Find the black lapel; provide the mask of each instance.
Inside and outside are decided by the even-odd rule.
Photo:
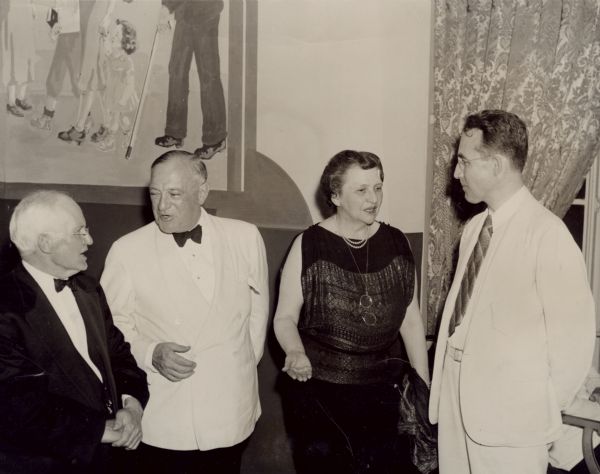
[[[114,407],[118,406],[116,398],[116,388],[112,372],[107,341],[106,324],[96,288],[81,284],[81,280],[76,276],[76,289],[73,293],[83,319],[86,331],[88,350],[91,359],[100,371]]]
[[[40,346],[45,348],[49,360],[53,360],[55,365],[59,369],[64,380],[71,382],[72,386],[71,394],[80,402],[97,410],[104,405],[100,381],[89,366],[81,356],[74,346],[67,332],[46,296],[37,283],[21,264],[15,270],[15,275],[18,283],[24,286],[24,294],[34,299],[24,313],[25,319],[40,342]]]

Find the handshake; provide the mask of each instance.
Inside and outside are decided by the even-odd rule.
[[[114,447],[123,447],[128,450],[132,450],[136,449],[141,441],[142,437],[141,421],[143,413],[143,409],[140,403],[134,397],[128,397],[125,401],[125,406],[117,412],[115,418],[107,420],[101,441],[103,443],[109,443]]]

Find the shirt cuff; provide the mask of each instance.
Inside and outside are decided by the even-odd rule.
[[[153,353],[158,343],[159,342],[153,342],[148,345],[145,357],[144,364],[146,368],[146,370],[150,370],[151,372],[155,373],[159,372],[153,367],[152,361]]]

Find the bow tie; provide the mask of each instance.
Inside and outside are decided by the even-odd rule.
[[[191,230],[184,232],[177,232],[172,234],[175,241],[179,247],[183,247],[188,239],[192,239],[195,242],[199,244],[201,243],[202,235],[202,228],[199,224]]]
[[[60,292],[65,288],[63,287],[68,286],[72,291],[76,291],[76,286],[75,282],[73,278],[68,278],[70,279],[54,279],[54,284],[56,292]]]

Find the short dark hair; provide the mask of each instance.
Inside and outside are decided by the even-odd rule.
[[[208,177],[206,166],[203,160],[192,153],[182,150],[171,150],[164,153],[154,160],[154,161],[151,165],[151,170],[153,170],[157,165],[168,162],[172,159],[178,158],[187,159],[191,165],[193,170],[202,178],[202,180],[206,181]]]
[[[513,164],[519,171],[523,170],[527,158],[528,148],[528,142],[527,129],[525,123],[515,114],[501,110],[484,110],[467,116],[463,129],[463,134],[470,130],[479,129],[482,133],[482,143],[486,149],[502,152],[507,155],[511,160]]]
[[[323,172],[320,181],[320,189],[324,196],[329,206],[333,207],[332,196],[340,193],[343,182],[343,178],[348,169],[353,166],[357,166],[364,170],[376,168],[379,169],[381,181],[385,179],[382,165],[378,156],[372,153],[364,151],[344,150],[336,154],[330,159]]]
[[[135,27],[129,22],[125,20],[121,19],[117,19],[116,24],[122,26],[122,33],[121,46],[124,52],[129,55],[136,51],[137,47],[137,35]]]

